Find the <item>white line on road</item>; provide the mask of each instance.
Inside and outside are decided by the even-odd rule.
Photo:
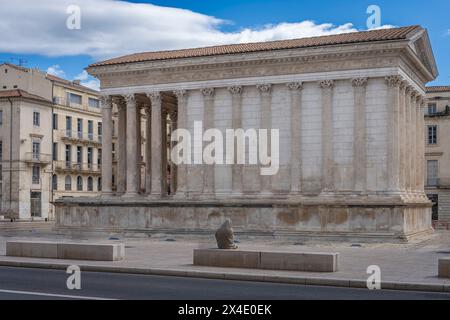
[[[38,292],[20,291],[12,290],[8,290],[0,289],[0,293],[20,294],[24,295],[45,296],[49,297],[68,298],[73,299],[94,300],[117,300],[115,299],[106,298],[94,297],[85,296],[67,295],[57,294]]]

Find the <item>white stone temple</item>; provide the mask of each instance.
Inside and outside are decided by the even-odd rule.
[[[306,238],[355,239],[383,241],[405,241],[417,236],[431,233],[431,205],[424,192],[424,128],[425,84],[437,78],[437,69],[426,30],[418,26],[300,39],[134,54],[93,64],[87,69],[90,74],[100,79],[103,97],[103,125],[102,196],[98,198],[76,198],[59,200],[56,204],[57,227],[61,230],[100,232],[211,234],[227,218],[231,218],[236,234],[260,236]],[[171,157],[172,131],[179,127],[194,132],[195,123],[201,121],[204,129],[217,128],[225,133],[226,129],[277,129],[279,133],[278,172],[274,175],[260,175],[261,164],[212,164],[184,163],[176,165]],[[118,112],[117,170],[113,187],[112,154],[112,111],[116,107]],[[210,144],[197,136],[194,140],[201,147]],[[193,158],[203,150],[192,143]],[[252,151],[248,144],[245,152],[248,159]]]

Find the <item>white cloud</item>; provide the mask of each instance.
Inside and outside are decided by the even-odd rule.
[[[86,70],[83,70],[80,74],[76,75],[73,80],[80,80],[80,84],[89,88],[96,90],[100,90],[100,81],[97,79],[89,75]]]
[[[227,22],[214,17],[182,9],[157,6],[150,4],[139,4],[113,0],[27,0],[15,1],[13,6],[9,0],[0,0],[0,11],[2,15],[0,22],[0,52],[41,54],[51,56],[78,55],[83,54],[102,59],[137,52],[213,45],[306,37],[357,31],[351,23],[335,26],[329,23],[317,24],[311,21],[304,21],[296,23],[282,23],[274,25],[267,25],[261,28],[247,28],[234,32],[225,32],[221,30],[221,25]],[[81,30],[71,30],[66,27],[66,20],[70,17],[66,12],[68,5],[78,5],[81,10]]]
[[[61,78],[64,78],[66,75],[64,71],[64,70],[61,69],[60,65],[56,64],[57,65],[53,65],[49,67],[48,66],[47,73]]]

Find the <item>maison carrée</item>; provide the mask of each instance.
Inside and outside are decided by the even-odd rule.
[[[404,241],[431,233],[431,204],[424,192],[424,129],[425,84],[437,78],[437,70],[427,32],[419,26],[406,27],[291,40],[229,45],[171,51],[138,53],[92,64],[87,69],[90,74],[100,79],[103,97],[103,128],[102,197],[61,199],[56,202],[57,229],[76,231],[142,233],[174,233],[205,234],[214,230],[229,217],[237,234],[257,236],[309,238],[316,237],[386,241]],[[260,175],[260,164],[174,164],[169,157],[172,146],[171,132],[177,128],[192,130],[196,121],[202,121],[204,128],[233,129],[279,129],[279,168],[276,175]],[[112,110],[118,110],[118,141],[115,146],[117,171],[112,171]]]

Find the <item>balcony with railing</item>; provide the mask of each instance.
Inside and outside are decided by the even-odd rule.
[[[39,153],[33,152],[29,152],[25,154],[25,156],[24,160],[27,164],[34,165],[47,165],[51,163],[52,159],[52,155],[48,154]]]
[[[101,166],[100,164],[92,163],[83,163],[68,161],[56,161],[55,164],[56,171],[62,173],[82,174],[95,175],[100,175],[101,173]]]
[[[426,186],[428,188],[435,188],[446,189],[450,189],[450,178],[428,178],[426,182],[427,183]]]
[[[100,147],[102,143],[102,136],[89,132],[74,131],[68,130],[60,130],[59,133],[60,138],[62,141],[69,142],[77,143],[88,144]]]

